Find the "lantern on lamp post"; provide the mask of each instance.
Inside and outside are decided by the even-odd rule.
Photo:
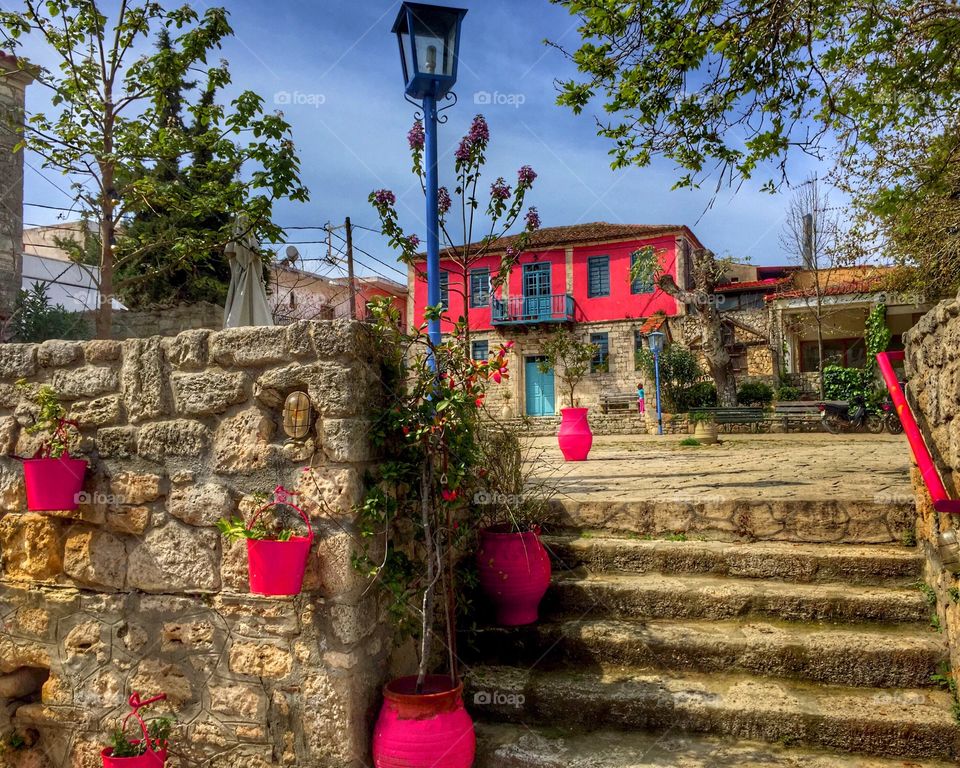
[[[659,357],[663,349],[664,337],[664,333],[659,331],[653,331],[648,334],[648,345],[653,354],[654,358],[656,393],[656,403],[658,430],[659,435],[663,435],[663,425],[661,401],[661,393],[659,363]]]
[[[423,109],[425,138],[424,149],[426,208],[427,292],[427,305],[434,306],[440,305],[439,230],[438,203],[438,153],[437,149],[438,101],[449,97],[457,78],[461,24],[467,10],[404,1],[392,30],[398,38],[407,100],[420,100]],[[428,335],[433,346],[441,342],[440,319],[428,320]]]

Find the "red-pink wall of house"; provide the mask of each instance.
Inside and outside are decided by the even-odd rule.
[[[402,330],[406,330],[406,301],[405,297],[397,295],[384,289],[372,286],[362,286],[358,292],[356,300],[357,320],[367,320],[369,316],[367,306],[373,298],[386,296],[391,298],[391,304],[400,314]]]
[[[652,246],[656,249],[662,268],[676,278],[676,255],[674,235],[665,237],[574,248],[572,261],[575,320],[582,322],[595,322],[644,317],[663,311],[668,315],[677,315],[676,301],[658,289],[650,294],[630,294],[630,254],[642,247]],[[522,296],[522,264],[549,261],[551,265],[551,285],[553,294],[566,294],[566,257],[563,248],[521,254],[518,265],[511,272],[507,285],[509,296]],[[449,272],[449,306],[441,325],[442,332],[451,332],[456,318],[462,317],[466,292],[461,271],[449,260],[441,259],[441,269]],[[610,296],[588,299],[587,259],[597,255],[610,255]],[[414,285],[414,322],[421,325],[426,304],[426,280],[419,273]],[[470,330],[482,331],[491,329],[491,307],[469,307]],[[499,267],[499,257],[489,256],[479,260],[471,269],[488,267],[492,276]],[[425,268],[422,262],[417,267],[421,273]],[[498,289],[494,294],[499,298],[503,292]]]

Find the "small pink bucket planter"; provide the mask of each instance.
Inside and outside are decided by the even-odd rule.
[[[28,511],[51,511],[74,510],[79,506],[79,497],[83,486],[87,465],[85,460],[72,458],[67,451],[58,458],[35,458],[22,460],[23,465]]]
[[[307,526],[308,536],[295,536],[285,541],[247,539],[249,586],[251,593],[269,596],[292,596],[301,592],[307,563],[314,536],[313,530],[308,517],[300,508],[290,503],[285,494],[283,496],[259,509],[247,526],[248,530],[252,528],[263,513],[272,507],[282,504],[296,511]]]

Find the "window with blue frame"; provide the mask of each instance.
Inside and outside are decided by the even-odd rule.
[[[609,256],[594,256],[587,259],[588,277],[588,298],[592,298],[609,296],[610,290]]]
[[[654,292],[654,287],[652,275],[639,275],[631,281],[631,294],[645,294]],[[641,257],[639,251],[631,254],[630,266],[632,275],[635,266]]]
[[[609,342],[608,333],[595,333],[590,335],[590,343],[597,347],[597,351],[591,362],[591,372],[598,373],[609,371]]]
[[[488,267],[471,269],[469,274],[470,290],[470,308],[480,308],[488,306],[490,298],[490,271]]]
[[[440,270],[440,302],[443,309],[448,311],[449,307],[449,272],[445,270]]]
[[[489,340],[475,340],[471,342],[471,356],[473,360],[484,361],[488,359],[489,355]]]

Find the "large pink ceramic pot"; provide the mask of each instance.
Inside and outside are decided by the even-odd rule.
[[[561,410],[562,419],[558,434],[558,444],[566,461],[582,461],[586,459],[592,445],[593,437],[587,418],[588,408],[567,408]]]
[[[495,606],[497,623],[502,626],[517,626],[537,622],[539,604],[548,588],[551,576],[551,566],[549,556],[539,537],[539,529],[521,533],[512,532],[509,526],[497,526],[481,531],[477,562],[481,588]]]
[[[463,706],[462,683],[451,689],[449,676],[431,675],[426,678],[422,694],[416,694],[416,676],[398,678],[384,687],[384,702],[374,729],[373,755],[375,768],[471,768],[475,757],[476,739],[472,719]]]

